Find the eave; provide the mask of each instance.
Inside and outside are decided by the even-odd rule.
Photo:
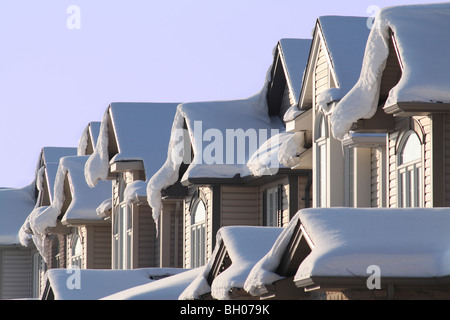
[[[407,117],[412,116],[426,116],[430,115],[434,113],[450,113],[450,103],[428,102],[399,102],[390,106],[386,106],[382,109],[384,109],[385,113],[397,116]]]

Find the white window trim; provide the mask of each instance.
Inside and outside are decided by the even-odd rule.
[[[402,138],[397,156],[397,167],[396,171],[397,185],[397,207],[423,207],[423,164],[422,166],[423,158],[423,144],[421,143],[420,157],[405,163],[401,163],[401,158],[404,148],[410,137],[414,134],[420,140],[416,132],[410,129]]]
[[[315,207],[327,207],[327,200],[328,196],[327,187],[328,180],[327,176],[328,172],[327,149],[327,142],[328,134],[326,118],[322,113],[318,113],[316,119],[315,142],[316,157],[315,162],[315,167],[317,168],[315,176],[316,176],[315,193],[316,191],[315,202]],[[322,127],[324,129],[322,134],[321,130],[322,132]]]

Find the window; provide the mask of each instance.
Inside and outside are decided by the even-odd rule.
[[[201,199],[197,199],[193,206],[191,213],[191,268],[195,268],[204,265],[206,262],[206,208],[205,204]]]
[[[77,233],[72,237],[71,246],[71,267],[77,267],[81,269],[82,267],[82,246],[81,239]]]
[[[264,226],[279,226],[279,221],[281,217],[282,186],[279,186],[265,190],[263,195],[264,209]]]
[[[316,186],[316,207],[326,207],[327,201],[327,144],[326,146],[327,132],[325,117],[321,114],[319,114],[317,122],[316,135],[316,140],[315,138],[316,146]]]
[[[400,147],[400,151],[398,154],[397,178],[398,184],[398,207],[418,207],[422,206],[422,146],[417,134],[413,131],[409,131],[402,140]]]

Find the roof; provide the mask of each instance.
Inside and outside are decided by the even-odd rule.
[[[179,269],[180,272],[171,276],[162,279],[121,291],[117,291],[116,293],[103,297],[102,300],[177,300],[180,295],[185,289],[195,278],[203,268],[198,268],[194,269],[188,270]]]
[[[30,184],[29,186],[22,188],[0,188],[0,245],[20,244],[19,234],[18,233],[23,223],[34,207],[36,202],[34,185]]]
[[[365,47],[370,30],[367,26],[367,17],[337,16],[322,16],[317,19],[314,42],[320,44],[322,38],[327,51],[327,58],[331,66],[331,76],[336,84],[336,88],[332,88],[327,90],[320,95],[317,102],[322,107],[327,108],[328,103],[339,100],[351,89],[358,79],[361,69]],[[313,60],[314,56],[310,56],[307,71],[303,80],[302,96],[312,95],[311,85],[313,80],[312,75],[314,62]],[[311,50],[311,54],[315,53]]]
[[[301,209],[297,214],[308,237],[312,242],[312,253],[306,257],[300,265],[295,276],[294,281],[317,277],[368,277],[368,267],[375,265],[380,268],[382,277],[418,278],[426,277],[430,278],[446,276],[450,274],[450,264],[448,259],[450,235],[448,231],[450,224],[450,211],[445,208],[368,208],[362,209],[354,208]]]
[[[184,269],[164,268],[140,268],[142,269],[124,270],[109,270],[63,269],[49,269],[46,274],[48,279],[47,288],[52,290],[55,300],[97,300],[124,290],[137,286],[154,282],[156,278],[181,273]]]
[[[113,133],[112,137],[115,137],[118,149],[118,153],[111,159],[111,163],[127,161],[142,161],[144,166],[146,176],[148,180],[164,163],[170,136],[170,130],[176,110],[177,103],[135,103],[117,102],[110,104],[106,111],[102,120],[97,144],[95,150],[86,164],[86,168],[85,173],[87,181],[90,186],[94,186],[98,180],[106,180],[110,163],[108,151],[108,129],[113,129]],[[111,121],[113,128],[108,128],[108,121]]]
[[[332,115],[332,132],[335,137],[341,139],[350,130],[352,123],[364,118],[370,118],[375,114],[378,104],[381,79],[389,53],[389,43],[392,30],[399,59],[402,66],[402,75],[400,80],[391,90],[385,103],[386,107],[402,102],[424,102],[432,104],[441,103],[450,103],[449,82],[450,62],[448,58],[450,51],[450,36],[448,32],[450,28],[450,3],[398,6],[385,8],[379,11],[375,19],[374,24],[367,42],[361,74],[357,83],[335,108]]]
[[[86,155],[87,147],[88,149],[88,144],[91,143],[92,144],[91,148],[95,148],[98,138],[99,135],[101,122],[90,122],[85,128],[83,131],[82,135],[80,138],[77,151],[77,155]]]
[[[204,269],[186,290],[180,295],[180,299],[197,299],[206,293],[211,292],[212,297],[216,299],[229,299],[229,293],[232,288],[243,288],[245,280],[253,266],[266,254],[280,234],[284,228],[268,227],[242,226],[230,226],[219,229],[217,236],[216,247],[208,263]],[[211,271],[213,264],[220,258],[219,249],[222,243],[225,247],[228,254],[232,262],[230,266],[215,277],[212,282],[211,287],[207,282],[208,276]]]
[[[299,99],[302,84],[303,76],[307,63],[312,40],[310,39],[300,39],[284,38],[279,41],[280,51],[281,56],[286,75],[287,81],[290,91],[294,98],[295,104],[297,104]]]
[[[40,155],[38,163],[38,167],[36,171],[36,176],[38,173],[40,168],[44,167],[46,180],[50,199],[50,201],[53,201],[54,182],[55,180],[60,158],[66,156],[71,156],[77,154],[77,148],[69,147],[43,147]]]

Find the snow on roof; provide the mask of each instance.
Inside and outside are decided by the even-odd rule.
[[[86,149],[88,145],[89,139],[93,145],[94,149],[97,142],[98,136],[99,135],[101,122],[90,122],[85,128],[83,131],[82,136],[80,137],[78,146],[77,151],[77,155],[86,155]]]
[[[208,263],[204,269],[192,283],[186,289],[180,296],[181,300],[192,299],[196,299],[205,294],[211,292],[212,297],[216,299],[229,299],[229,291],[233,288],[242,288],[247,277],[253,266],[266,254],[284,228],[266,227],[242,226],[233,226],[231,227],[223,227],[218,231],[216,245],[215,249]],[[227,269],[219,274],[213,281],[210,288],[207,279],[217,255],[221,242],[225,245],[228,254],[232,263]]]
[[[300,265],[293,281],[305,279],[315,276],[359,276],[368,277],[367,270],[369,266],[374,265],[379,266],[382,277],[438,277],[450,274],[449,246],[450,240],[450,212],[448,208],[367,208],[363,209],[354,208],[301,209],[297,214],[307,234],[313,243],[313,250]]]
[[[47,271],[46,275],[54,294],[55,300],[96,300],[133,287],[155,282],[154,277],[177,274],[183,271],[183,269],[165,268],[141,268],[143,269],[121,270],[111,270],[61,269],[51,269]]]
[[[50,197],[50,201],[53,201],[54,182],[55,180],[60,158],[62,157],[76,155],[77,153],[77,148],[69,147],[43,147],[41,151],[40,159],[36,173],[42,166],[45,167],[45,176],[48,188],[49,195]]]
[[[67,177],[70,189],[71,197],[71,201],[64,214],[61,221],[65,222],[85,220],[83,221],[90,221],[101,220],[96,211],[97,208],[103,201],[111,196],[111,181],[101,181],[94,189],[88,186],[84,177],[84,166],[89,156],[68,156],[60,159],[54,185],[54,199],[51,204],[43,210],[31,214],[27,220],[27,224],[26,228],[29,227],[34,235],[33,239],[38,249],[42,249],[41,253],[45,257],[45,246],[41,246],[46,235],[46,228],[57,226],[57,218],[61,215],[65,199],[64,186],[66,177]]]
[[[287,74],[287,80],[289,88],[292,94],[295,99],[295,104],[298,104],[301,89],[304,71],[305,71],[309,55],[312,40],[308,39],[296,39],[286,38],[279,41],[281,50],[282,60],[285,70]]]
[[[85,173],[87,182],[91,186],[95,186],[98,180],[106,180],[110,163],[125,161],[142,161],[144,166],[147,179],[153,175],[164,163],[170,135],[170,130],[176,110],[177,103],[121,103],[111,103],[107,109],[102,120],[98,141],[93,153],[87,162]],[[108,147],[108,121],[111,120],[114,132],[118,148],[118,153],[109,162]]]
[[[450,62],[448,58],[450,53],[450,36],[448,31],[450,27],[450,3],[446,3],[402,6],[390,7],[380,10],[376,17],[367,42],[361,74],[356,84],[332,111],[331,123],[333,135],[340,140],[350,130],[352,123],[363,118],[371,118],[377,110],[381,79],[389,52],[390,30],[394,34],[399,56],[403,67],[400,81],[390,92],[385,107],[401,102],[450,102],[450,84],[448,75],[450,71]]]
[[[147,187],[147,196],[148,202],[153,211],[153,216],[156,222],[161,211],[161,190],[176,183],[179,177],[179,169],[186,151],[190,152],[190,146],[186,145],[188,135],[193,151],[193,159],[181,180],[183,182],[193,178],[225,178],[244,177],[252,174],[247,164],[248,160],[258,149],[267,140],[285,130],[283,123],[278,117],[269,117],[266,96],[269,76],[267,76],[263,89],[257,94],[248,98],[237,100],[185,103],[179,105],[172,125],[171,134],[166,161],[160,169],[149,181]]]
[[[251,294],[260,287],[268,284],[272,284],[278,280],[285,278],[276,273],[282,257],[288,245],[298,221],[298,217],[296,216],[291,219],[289,224],[285,227],[274,242],[272,247],[267,250],[266,253],[253,267],[245,281],[243,288]]]
[[[34,184],[31,184],[23,188],[0,188],[0,245],[19,244],[20,240],[18,232],[20,229],[24,221],[33,209],[36,201]]]
[[[197,276],[203,268],[203,267],[185,271],[187,270],[180,269],[181,272],[172,276],[161,279],[150,283],[137,286],[103,297],[102,300],[177,300],[180,295],[185,289]]]

